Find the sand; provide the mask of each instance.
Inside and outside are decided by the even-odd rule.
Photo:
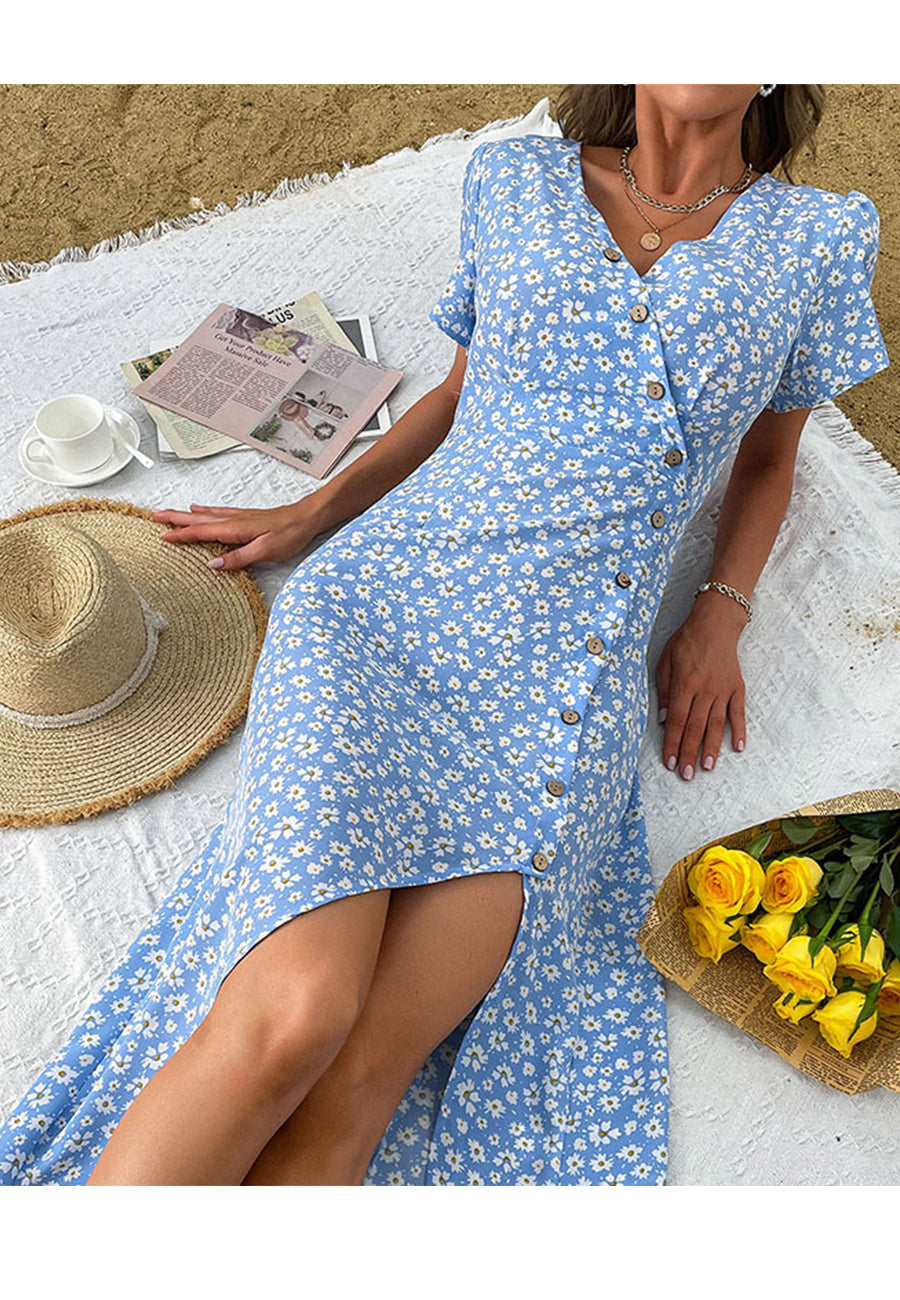
[[[240,193],[270,189],[283,178],[367,163],[392,150],[418,144],[431,135],[523,113],[546,93],[555,101],[558,85],[233,85],[0,85],[3,166],[0,172],[0,209],[3,213],[0,260],[40,261],[71,245],[91,245],[100,239],[223,201],[231,204]],[[900,384],[900,189],[894,164],[900,133],[900,87],[896,85],[830,85],[815,158],[804,159],[792,178],[843,192],[859,188],[873,199],[882,215],[881,249],[873,296],[893,366],[838,398],[838,405],[877,448],[900,469],[900,433],[897,413]]]

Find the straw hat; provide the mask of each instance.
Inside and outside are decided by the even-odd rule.
[[[246,572],[211,573],[206,560],[228,549],[218,543],[173,545],[160,540],[166,528],[147,511],[124,501],[75,497],[0,520],[0,827],[67,822],[123,805],[166,786],[222,742],[247,709],[253,673],[265,633],[267,610],[260,590]]]

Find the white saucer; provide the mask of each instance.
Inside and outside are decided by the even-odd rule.
[[[61,486],[83,486],[107,479],[126,466],[133,459],[129,452],[116,441],[110,456],[101,465],[78,474],[67,472],[45,461],[33,463],[25,458],[25,447],[37,437],[33,424],[26,431],[19,443],[18,454],[19,463],[28,475],[36,480]],[[124,411],[104,404],[105,411],[124,441],[130,446],[139,446],[140,430],[132,416]]]

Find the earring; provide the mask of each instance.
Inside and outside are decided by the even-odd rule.
[[[762,96],[767,96],[773,92],[776,87],[777,83],[765,84],[760,85],[758,93]]]

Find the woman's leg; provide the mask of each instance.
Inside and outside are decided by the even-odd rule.
[[[521,919],[524,889],[519,872],[499,872],[393,890],[382,942],[367,1001],[340,1051],[284,1125],[268,1143],[244,1179],[245,1184],[358,1185],[395,1110],[422,1063],[490,989],[505,965]]]
[[[136,1097],[114,1131],[88,1180],[88,1185],[238,1185],[261,1150],[337,1054],[363,1006],[375,966],[390,898],[390,890],[377,890],[328,902],[285,923],[254,946],[227,974],[205,1019]]]

